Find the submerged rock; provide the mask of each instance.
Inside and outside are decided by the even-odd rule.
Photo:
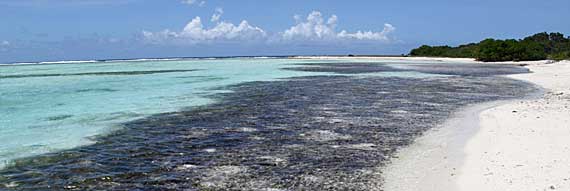
[[[58,153],[53,153],[23,160],[0,172],[0,188],[27,190],[60,190],[72,186],[79,190],[239,190],[380,190],[382,179],[379,167],[387,163],[398,148],[409,144],[424,132],[446,119],[456,109],[473,103],[518,97],[535,90],[532,86],[515,80],[491,76],[455,76],[432,78],[362,77],[339,76],[296,77],[280,81],[244,83],[227,88],[233,92],[215,95],[219,102],[207,106],[174,113],[160,114],[125,124],[123,129],[101,138],[95,144]],[[383,69],[366,64],[331,65],[324,69],[344,73],[372,72]],[[94,165],[83,165],[85,161],[93,161]]]

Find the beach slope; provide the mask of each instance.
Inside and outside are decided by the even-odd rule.
[[[534,83],[544,88],[544,94],[531,99],[517,100],[490,103],[466,108],[436,130],[429,132],[410,147],[402,150],[392,164],[385,169],[386,184],[384,190],[459,190],[463,191],[476,190],[518,191],[527,190],[570,190],[570,62],[564,61],[552,64],[539,64],[533,63],[527,66],[533,73],[512,75],[508,77]]]
[[[516,101],[487,110],[480,114],[480,130],[474,137],[470,139],[464,149],[466,157],[457,180],[459,190],[570,190],[570,62],[560,62],[555,64],[541,65],[532,65],[528,66],[534,73],[510,76],[513,78],[532,82],[545,88],[545,94],[536,99]]]

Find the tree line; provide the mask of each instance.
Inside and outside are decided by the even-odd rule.
[[[549,33],[543,32],[521,39],[517,39],[498,40],[490,38],[477,43],[473,43],[462,45],[456,47],[446,46],[432,46],[424,45],[411,51],[409,56],[443,57],[464,58],[475,58],[480,61],[488,62],[499,61],[526,61],[550,59],[557,60],[570,59],[570,37],[565,37],[560,33]]]

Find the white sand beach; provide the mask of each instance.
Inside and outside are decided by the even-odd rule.
[[[372,60],[395,61],[432,61],[451,62],[474,63],[478,63],[475,59],[469,58],[456,58],[434,57],[391,57],[389,56],[385,57],[363,56],[354,57],[342,56],[295,56],[294,59],[305,59],[328,60],[344,60],[342,59],[355,60],[361,59],[364,60]]]
[[[533,73],[527,74],[510,75],[509,77],[530,82],[544,88],[544,94],[530,99],[515,100],[487,103],[466,108],[440,127],[428,132],[411,146],[400,151],[397,158],[383,171],[386,178],[385,190],[390,191],[420,191],[437,190],[484,191],[570,190],[570,61],[564,61],[551,64],[541,60],[541,62],[520,62],[515,64],[525,64]]]
[[[436,57],[402,57],[380,56],[359,56],[355,57],[341,56],[295,56],[290,59],[304,59],[327,60],[380,60],[390,62],[399,62],[403,61],[408,62],[423,62],[427,61],[432,62],[442,62],[465,63],[469,63],[492,64],[503,64],[524,65],[536,65],[543,64],[551,62],[546,60],[536,61],[532,61],[516,62],[512,61],[504,62],[479,62],[472,58],[458,58]]]

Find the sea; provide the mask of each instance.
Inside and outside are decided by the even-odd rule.
[[[236,58],[187,58],[20,63],[0,65],[0,190],[382,190],[382,167],[387,166],[397,150],[410,144],[427,130],[435,128],[455,112],[468,105],[491,101],[520,98],[537,91],[534,85],[504,77],[509,74],[528,73],[527,69],[515,65],[458,63],[450,61],[428,61],[399,59],[305,59],[274,57],[240,57]]]

